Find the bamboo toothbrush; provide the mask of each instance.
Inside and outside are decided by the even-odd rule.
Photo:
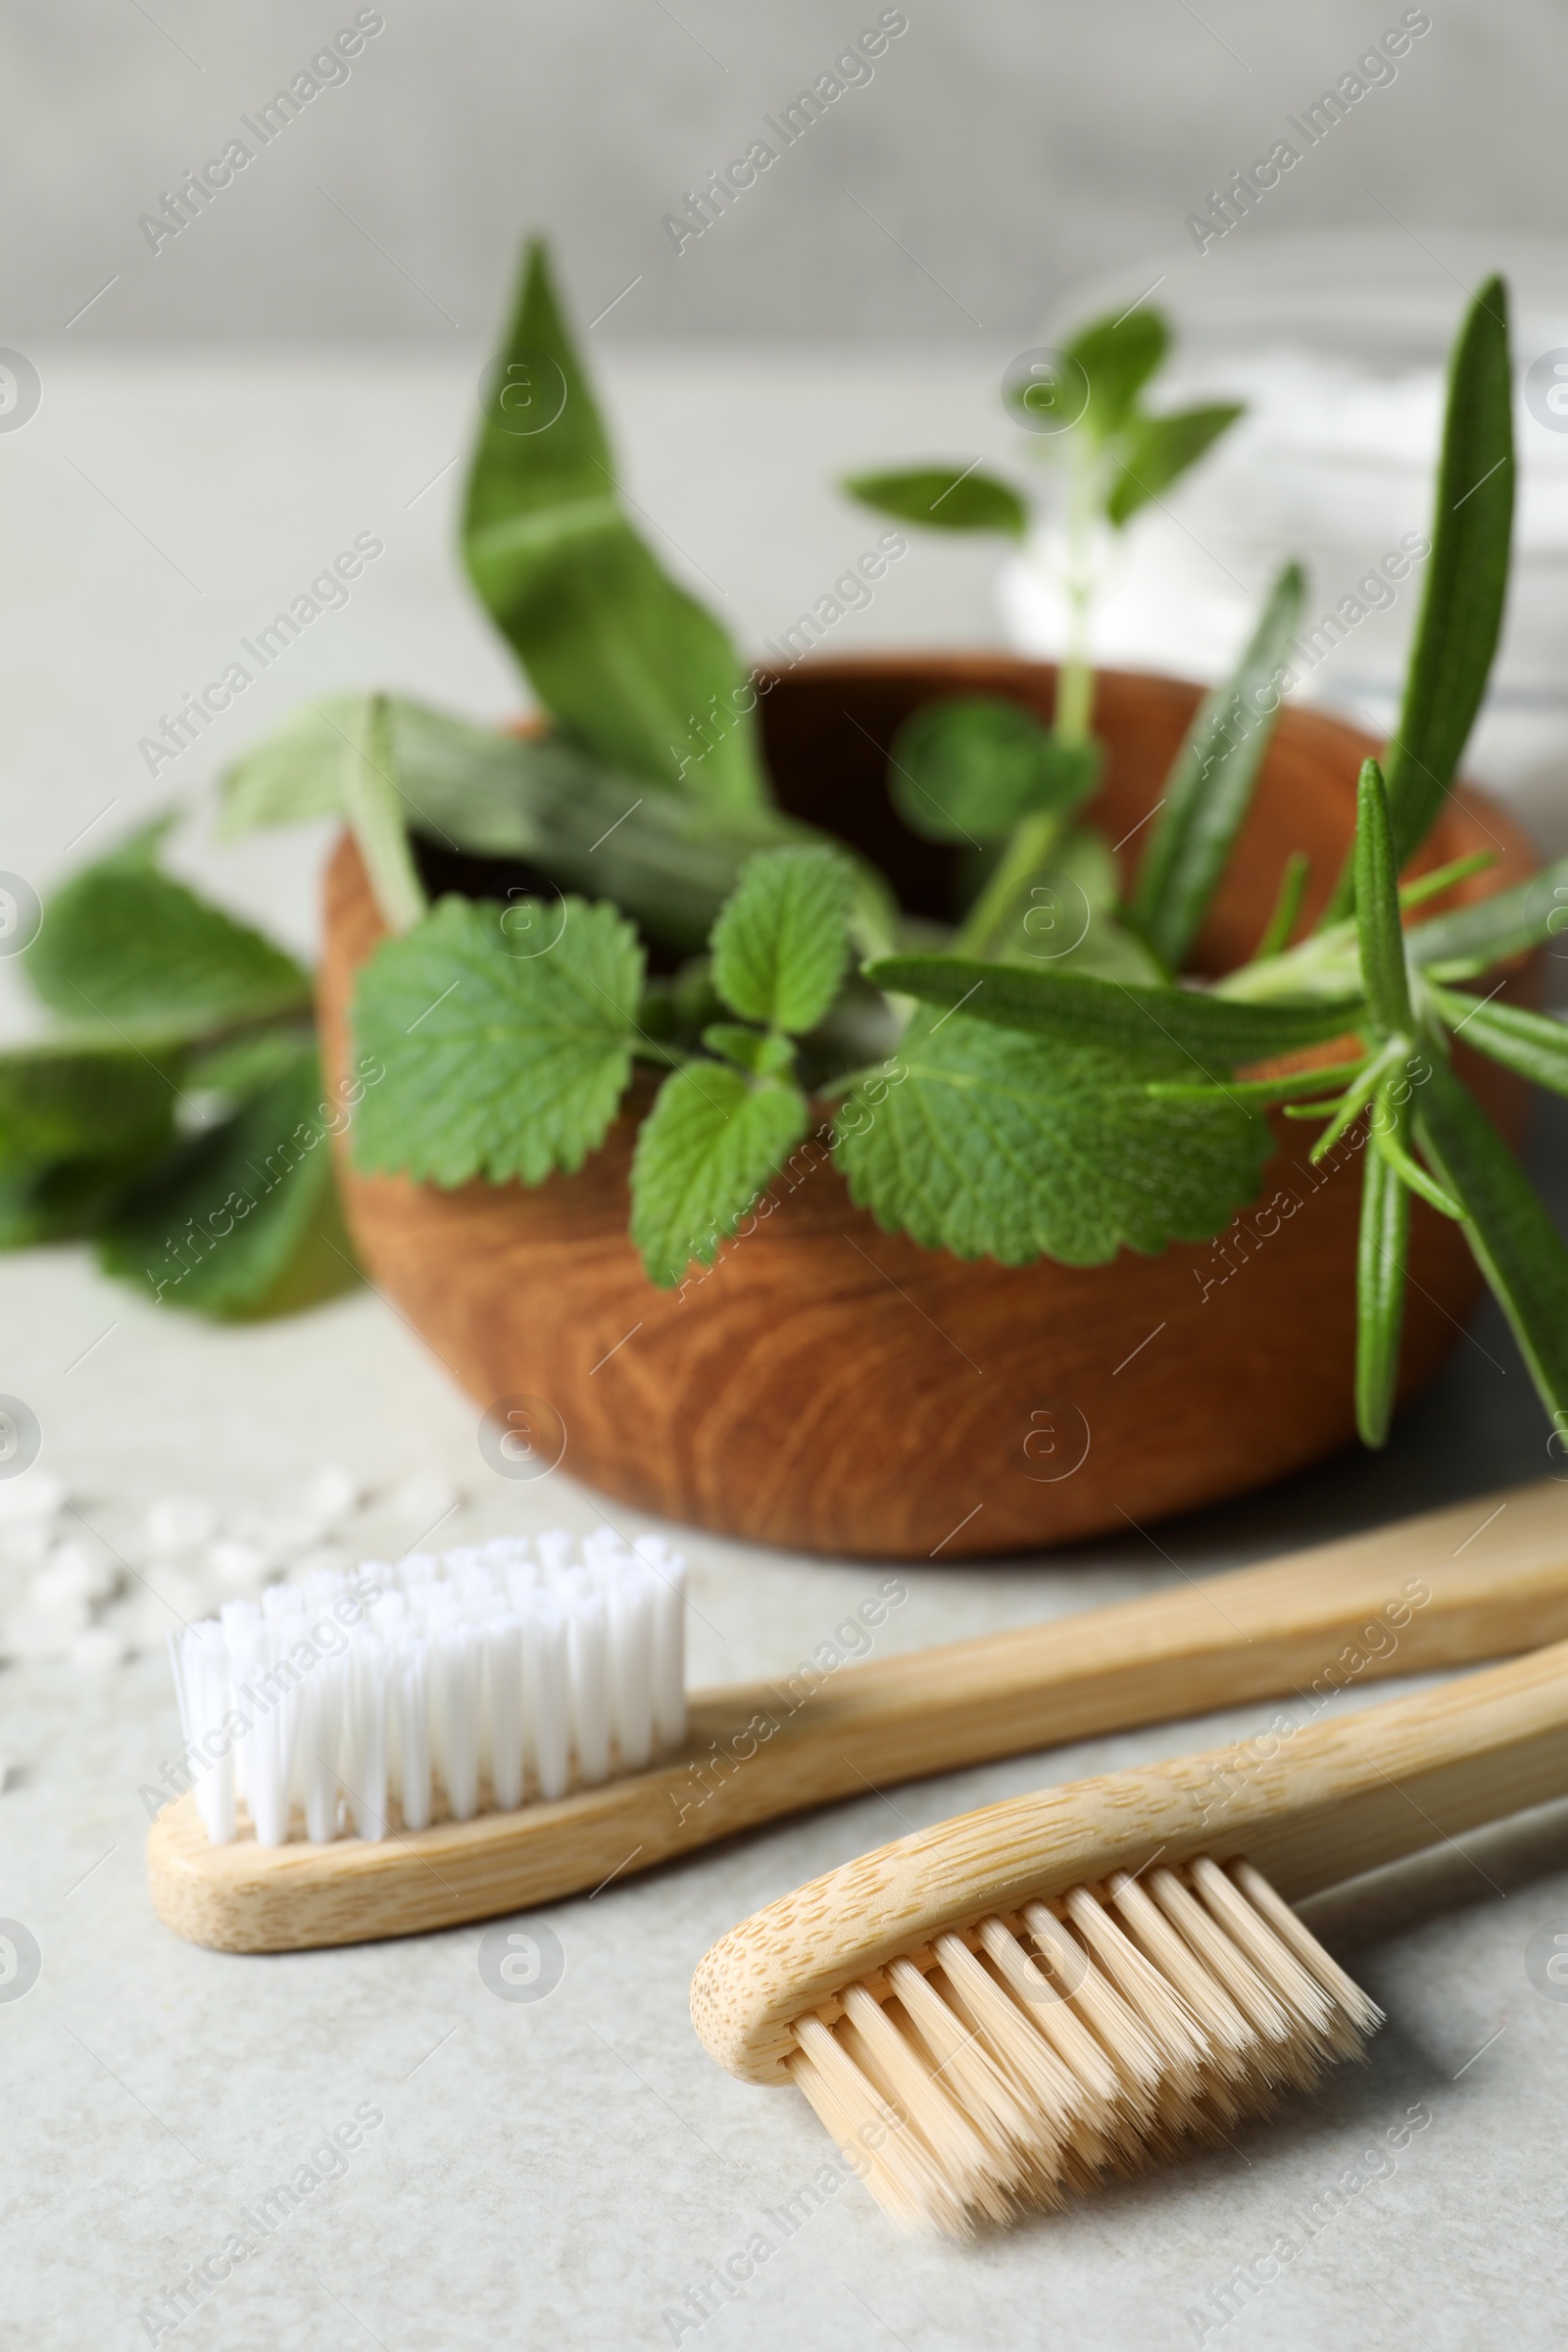
[[[1216,2135],[1357,2049],[1382,2014],[1308,1933],[1288,1902],[1568,1789],[1568,1642],[1422,1693],[1303,1728],[1265,1754],[1261,1740],[1018,1796],[924,1830],[837,1869],[739,1925],[707,1954],[693,1978],[692,2019],[712,2057],[753,2082],[795,2082],[883,2206],[903,2224],[961,2233],[1172,2153],[1184,2137]]]
[[[556,1726],[548,1759],[532,1727],[499,1789],[473,1728],[491,1744],[495,1699],[472,1661],[443,1664],[452,1702],[434,1734],[426,1827],[413,1828],[389,1781],[368,1790],[350,1771],[340,1799],[329,1785],[304,1786],[292,1823],[279,1794],[264,1830],[285,1842],[263,1844],[243,1814],[229,1820],[203,1784],[160,1811],[147,1841],[152,1900],[166,1923],[190,1939],[227,1950],[285,1950],[443,1928],[587,1890],[776,1817],[881,1786],[1258,1698],[1498,1656],[1568,1637],[1568,1493],[1549,1480],[1269,1563],[1119,1604],[938,1648],[691,1695],[679,1738],[669,1656],[659,1669],[667,1752],[627,1746],[618,1721],[587,1738],[571,1658],[525,1651],[523,1712]],[[648,1624],[664,1622],[680,1563],[645,1541],[635,1556],[620,1547],[620,1573],[647,1565],[658,1584]],[[565,1582],[591,1611],[594,1577],[559,1561],[537,1572]],[[445,1578],[454,1591],[480,1557],[468,1552]],[[207,1691],[203,1720],[221,1722],[220,1690]],[[360,1755],[384,1756],[362,1723]],[[369,1835],[336,1834],[345,1815]]]

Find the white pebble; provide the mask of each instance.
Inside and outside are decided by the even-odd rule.
[[[54,1516],[65,1505],[66,1484],[58,1475],[34,1467],[15,1478],[0,1481],[0,1520],[9,1523]]]
[[[146,1519],[146,1537],[151,1547],[159,1553],[177,1554],[192,1551],[211,1541],[217,1532],[217,1515],[212,1505],[203,1497],[192,1495],[172,1495],[160,1498],[149,1506]]]
[[[365,1492],[362,1482],[346,1469],[328,1466],[317,1471],[306,1484],[303,1493],[304,1508],[325,1529],[335,1529],[357,1509]]]

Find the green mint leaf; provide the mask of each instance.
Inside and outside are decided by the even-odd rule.
[[[1567,858],[1547,867],[1527,882],[1484,900],[1439,915],[1411,929],[1406,936],[1407,953],[1422,969],[1447,979],[1476,977],[1506,959],[1568,932],[1568,861]]]
[[[352,750],[352,715],[361,705],[359,696],[327,698],[295,710],[275,731],[240,755],[218,776],[219,808],[218,837],[230,840],[256,829],[341,816],[344,807],[344,764]]]
[[[379,912],[393,933],[408,932],[426,910],[426,901],[409,841],[405,801],[396,782],[391,719],[385,697],[368,697],[354,714],[353,752],[344,768],[344,806]]]
[[[1069,342],[1063,355],[1070,366],[1081,369],[1087,382],[1086,421],[1098,439],[1122,431],[1133,415],[1139,393],[1162,366],[1170,345],[1169,327],[1161,312],[1141,306],[1119,316],[1108,315],[1084,326]]]
[[[763,851],[748,862],[714,928],[711,942],[713,982],[726,1003],[743,1017],[801,1035],[816,1027],[842,986],[849,956],[849,924],[854,893],[854,874],[846,858],[824,846]]]
[[[715,1062],[701,1062],[682,1069],[665,1082],[640,1130],[633,1162],[631,1235],[652,1280],[666,1287],[676,1282],[693,1260],[710,1265],[722,1240],[731,1235],[806,1131],[810,1116],[806,1097],[795,1086],[772,1083],[755,1085],[740,1071]]]
[[[791,1039],[777,1032],[769,1032],[726,1022],[709,1024],[702,1032],[702,1042],[713,1053],[723,1056],[755,1076],[779,1076],[793,1071],[796,1049]]]
[[[1568,1095],[1568,1027],[1551,1017],[1500,1003],[1481,1000],[1436,988],[1430,992],[1446,1024],[1481,1053],[1536,1084],[1560,1095]]]
[[[923,705],[900,729],[889,754],[889,788],[898,811],[912,831],[929,840],[980,843],[1004,837],[1021,817],[1034,810],[1073,808],[1093,791],[1101,763],[1096,745],[1061,743],[1017,704],[992,697],[958,695]]]
[[[15,1168],[63,1159],[135,1161],[161,1147],[170,1134],[177,1093],[174,1078],[179,1054],[167,1045],[144,1052],[99,1034],[50,1040],[0,1054],[0,1167]]]
[[[179,1142],[120,1195],[103,1229],[98,1251],[105,1270],[135,1285],[156,1299],[225,1318],[288,1312],[340,1291],[359,1278],[337,1208],[331,1166],[331,1135],[344,1113],[325,1102],[314,1040],[297,1042],[289,1064],[250,1098],[233,1116]]]
[[[1017,492],[1000,478],[972,467],[933,463],[924,466],[867,472],[846,477],[842,486],[849,495],[875,511],[920,526],[953,531],[992,531],[1022,539],[1028,531],[1029,508]]]
[[[515,313],[495,367],[466,490],[462,541],[469,574],[485,606],[516,653],[542,704],[583,745],[641,780],[732,809],[753,808],[766,802],[754,714],[756,698],[725,630],[698,602],[668,576],[621,510],[610,447],[579,356],[563,319],[542,245],[529,247]]]
[[[1364,1445],[1380,1448],[1387,1441],[1396,1392],[1405,1297],[1410,1197],[1392,1161],[1370,1146],[1362,1152],[1362,1186],[1357,1261],[1355,1396],[1357,1426]],[[1398,1110],[1391,1094],[1380,1098],[1378,1112],[1391,1123],[1408,1119],[1408,1110]]]
[[[1044,1253],[1070,1264],[1105,1263],[1124,1245],[1147,1253],[1219,1232],[1236,1207],[1252,1197],[1272,1145],[1267,1121],[1244,1102],[1178,1103],[1151,1099],[1147,1083],[1192,1070],[1185,1055],[1156,1044],[1132,1050],[1103,1043],[1044,1041],[956,1017],[905,1046],[900,1058],[906,1074],[877,1103],[858,1090],[840,1109],[838,1152],[854,1196],[889,1231],[906,1231],[921,1246],[1022,1264]]]
[[[1130,1051],[1166,1049],[1206,1069],[1227,1068],[1298,1050],[1354,1028],[1365,1010],[1359,995],[1300,1004],[1250,1004],[1184,988],[1128,986],[1084,975],[951,956],[897,956],[869,964],[864,975],[883,990],[917,998],[979,1022],[1037,1034],[1064,1045],[1084,1044]]]
[[[384,1066],[385,1076],[368,1090],[354,1124],[354,1153],[359,1166],[457,1186],[477,1175],[537,1185],[555,1168],[573,1172],[605,1137],[629,1078],[645,958],[632,927],[612,906],[567,898],[556,906],[521,900],[508,907],[449,896],[411,932],[381,944],[359,975],[352,1018],[361,1064]]]
[[[1408,1034],[1413,1026],[1398,892],[1397,867],[1388,801],[1377,760],[1365,760],[1358,777],[1354,871],[1361,972],[1372,1023],[1386,1035]]]
[[[252,1096],[294,1067],[302,1046],[308,1042],[310,1033],[292,1025],[259,1031],[191,1052],[182,1077],[186,1092],[204,1091],[227,1097],[236,1102]]]
[[[1279,673],[1299,619],[1305,580],[1299,565],[1291,563],[1278,575],[1260,620],[1230,677],[1202,700],[1166,780],[1164,796],[1140,866],[1129,906],[1130,918],[1170,972],[1179,970],[1197,939],[1252,800],[1279,708]]]
[[[208,902],[150,862],[157,830],[149,829],[109,857],[74,873],[46,902],[42,927],[24,960],[27,977],[42,1002],[73,1024],[101,1023],[192,1036],[227,1025],[302,1008],[310,1003],[310,978],[295,960],[254,929]]]
[[[1415,1128],[1423,1150],[1446,1190],[1464,1206],[1466,1239],[1489,1284],[1505,1312],[1553,1428],[1568,1433],[1568,1251],[1521,1167],[1475,1100],[1445,1063],[1435,1059],[1430,1077],[1414,1098]]]
[[[1164,415],[1139,416],[1131,422],[1119,455],[1118,466],[1105,498],[1105,516],[1118,529],[1151,500],[1157,497],[1198,462],[1232,423],[1246,412],[1243,404],[1221,402]]]

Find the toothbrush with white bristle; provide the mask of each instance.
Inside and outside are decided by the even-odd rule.
[[[335,1717],[336,1835],[317,1845],[301,1834],[305,1793],[294,1690],[246,1728],[225,1764],[228,1692],[255,1684],[306,1627],[305,1595],[280,1587],[181,1639],[174,1667],[196,1784],[158,1813],[148,1837],[149,1885],[157,1912],[177,1933],[220,1950],[286,1950],[441,1929],[601,1888],[783,1815],[948,1770],[1270,1696],[1317,1707],[1332,1687],[1496,1656],[1568,1636],[1568,1489],[1548,1480],[1256,1567],[921,1652],[867,1655],[907,1589],[885,1576],[836,1631],[863,1653],[851,1664],[836,1641],[779,1679],[685,1692],[683,1564],[652,1534],[627,1546],[610,1532],[496,1544],[362,1572],[384,1589],[353,1635]],[[476,1648],[478,1675],[441,1649],[461,1630]]]
[[[647,1767],[656,1749],[677,1746],[685,1736],[684,1563],[652,1538],[635,1551],[607,1532],[588,1538],[575,1561],[571,1537],[552,1530],[530,1546],[514,1539],[362,1568],[356,1580],[320,1569],[171,1637],[171,1653],[187,1757],[199,1760],[193,1792],[210,1842],[234,1842],[243,1804],[257,1845],[368,1838],[554,1799]]]

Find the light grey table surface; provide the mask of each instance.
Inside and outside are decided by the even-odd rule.
[[[967,2249],[902,2241],[853,2182],[802,2220],[827,2142],[801,2101],[735,2083],[708,2061],[686,2020],[692,1965],[737,1918],[852,1853],[993,1796],[1245,1733],[1267,1708],[996,1765],[836,1807],[548,1912],[566,1958],[560,1987],[536,2004],[498,1999],[478,1973],[478,1929],[329,1953],[236,1959],[183,1945],[155,1920],[143,1886],[144,1784],[177,1745],[165,1663],[151,1653],[94,1677],[58,1662],[0,1669],[0,1912],[36,1936],[43,1971],[24,1999],[0,2002],[3,2164],[0,2339],[20,2346],[383,2347],[392,2352],[472,2345],[839,2347],[1475,2347],[1561,2340],[1568,2013],[1526,1978],[1531,1933],[1568,1915],[1568,1828],[1553,1808],[1314,1905],[1313,1918],[1391,2014],[1366,2065],[1233,2145]],[[102,368],[40,356],[46,402],[31,426],[0,444],[7,522],[3,865],[40,883],[176,789],[199,814],[178,851],[185,868],[309,946],[319,837],[220,851],[204,835],[204,785],[219,763],[304,695],[378,680],[498,714],[514,691],[447,557],[455,472],[429,484],[470,431],[473,371],[388,356],[317,366],[172,360]],[[80,1517],[124,1549],[149,1499],[179,1491],[269,1508],[330,1461],[383,1492],[416,1468],[445,1472],[467,1496],[446,1533],[638,1522],[557,1475],[540,1488],[502,1483],[480,1461],[473,1409],[395,1314],[368,1292],[266,1329],[218,1329],[147,1307],[69,1250],[0,1261],[3,1388],[29,1400]],[[985,388],[951,362],[807,364],[715,352],[708,363],[620,356],[611,371],[638,495],[753,640],[775,631],[859,550],[868,525],[820,487],[834,466],[984,440]],[[1490,1308],[1379,1461],[1355,1457],[1209,1516],[1044,1561],[908,1569],[888,1650],[1007,1626],[1189,1578],[1545,1470],[1539,1411]],[[691,1536],[696,1681],[781,1670],[820,1640],[883,1572]],[[211,737],[154,785],[135,751],[147,728],[361,529],[385,538],[386,557]],[[938,544],[911,555],[845,644],[988,635],[985,560]],[[269,2233],[244,2218],[362,2106],[381,2116],[344,2166]],[[161,2331],[140,2317],[234,2233],[255,2248],[180,2327]],[[704,2278],[760,2232],[771,2250],[741,2297],[697,2322]],[[1286,2237],[1299,2250],[1222,2321],[1225,2280]],[[1299,2217],[1351,2169],[1366,2181],[1314,2235]],[[1431,2119],[1396,2154],[1361,2164],[1414,2107]],[[1537,1169],[1559,1192],[1562,1121],[1538,1137]]]

